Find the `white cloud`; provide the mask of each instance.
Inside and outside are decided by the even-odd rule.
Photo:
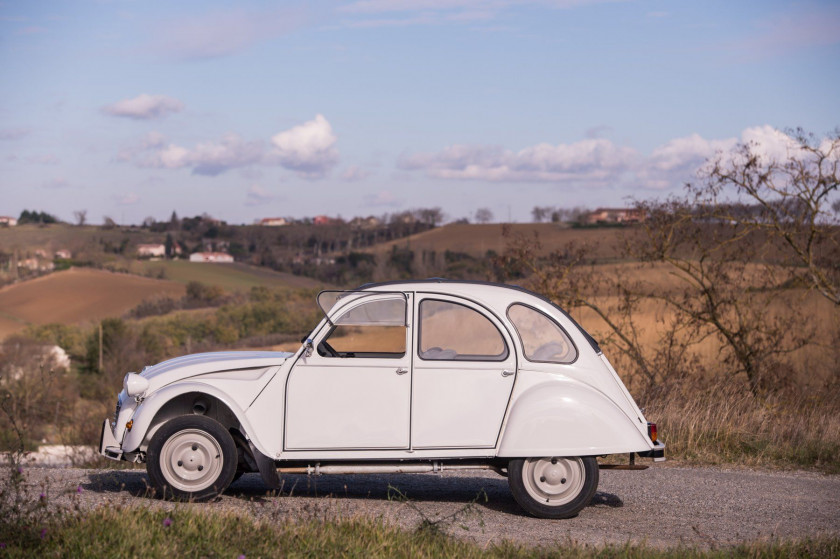
[[[370,172],[360,167],[355,165],[351,165],[344,170],[341,175],[342,180],[349,182],[354,182],[362,180],[370,176]]]
[[[352,27],[375,27],[440,24],[491,20],[496,18],[505,10],[525,5],[533,5],[557,9],[570,9],[592,4],[618,2],[623,0],[358,0],[340,7],[338,11],[357,19],[344,23]],[[385,13],[387,17],[378,17]]]
[[[117,202],[120,205],[133,205],[137,203],[141,200],[140,196],[132,192],[133,193],[128,193],[118,197]]]
[[[338,153],[334,146],[337,140],[330,123],[319,113],[314,119],[273,136],[271,141],[274,148],[270,156],[284,167],[299,172],[302,176],[314,178],[323,176],[338,163]]]
[[[551,182],[584,187],[614,186],[634,187],[646,189],[664,189],[681,186],[685,181],[693,180],[698,172],[707,162],[718,157],[738,157],[732,150],[738,143],[751,144],[753,152],[765,158],[780,161],[795,155],[796,143],[792,138],[768,125],[745,129],[739,138],[706,139],[697,134],[670,140],[646,155],[628,147],[617,146],[607,139],[589,139],[569,144],[552,145],[540,144],[515,152],[496,146],[472,145],[454,145],[435,153],[421,153],[403,157],[397,164],[405,171],[422,171],[434,178],[510,182]]]
[[[402,158],[399,163],[400,168],[407,170],[424,169],[430,176],[447,179],[466,179],[513,182],[554,182],[563,181],[604,183],[616,179],[629,168],[637,154],[633,149],[614,145],[611,141],[603,139],[587,139],[571,144],[540,144],[515,152],[495,146],[454,145],[434,154],[418,154]]]
[[[263,159],[263,147],[262,142],[246,142],[238,135],[230,133],[223,136],[219,142],[204,142],[191,149],[172,144],[161,147],[150,156],[140,162],[141,166],[158,167],[172,169],[191,167],[194,174],[216,176],[230,169],[256,164]]]
[[[304,178],[319,178],[325,176],[338,162],[338,153],[335,147],[337,139],[330,125],[322,115],[317,115],[314,119],[275,135],[271,140],[271,147],[267,149],[265,141],[247,141],[234,133],[228,133],[217,141],[206,141],[189,148],[168,141],[161,133],[150,132],[135,144],[118,152],[116,160],[124,162],[134,162],[138,167],[173,169],[190,168],[194,174],[215,176],[232,169],[251,167],[257,165],[277,165],[296,172]]]
[[[156,41],[151,48],[167,58],[198,59],[208,59],[226,56],[245,50],[255,43],[288,33],[303,24],[306,19],[302,8],[291,8],[280,11],[255,11],[231,10],[195,15],[182,19],[169,22],[152,31],[152,35]]]
[[[260,206],[273,200],[276,196],[261,186],[256,184],[250,186],[246,194],[247,200],[246,205],[251,206]]]
[[[123,117],[139,120],[146,120],[162,118],[171,114],[179,112],[184,109],[184,104],[180,101],[174,98],[162,95],[150,95],[145,93],[133,98],[122,100],[110,105],[103,107],[103,112],[112,116]]]
[[[762,58],[807,48],[835,45],[840,43],[840,6],[836,5],[811,5],[804,9],[800,6],[794,6],[793,11],[779,14],[759,22],[754,32],[739,43],[729,46],[728,51],[733,48],[741,49],[754,56]]]

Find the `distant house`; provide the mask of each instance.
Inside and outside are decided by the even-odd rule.
[[[318,215],[313,218],[313,224],[317,226],[330,224],[332,220],[328,216],[324,215]]]
[[[586,224],[609,223],[639,223],[645,221],[646,217],[644,210],[633,208],[599,208],[594,211],[586,215],[585,220]]]
[[[71,259],[72,257],[72,252],[66,249],[61,249],[57,251],[56,251],[54,255],[55,258],[60,259]]]
[[[164,257],[166,254],[165,244],[138,244],[137,247],[137,253],[138,257]]]
[[[352,219],[349,223],[352,227],[360,229],[373,229],[379,227],[381,224],[381,220],[373,216],[365,217],[356,217]]]
[[[47,258],[47,254],[45,250],[41,249],[37,249],[36,251],[35,249],[35,256],[41,258],[45,259]]]
[[[52,271],[55,267],[52,261],[43,261],[37,257],[33,257],[18,261],[18,268],[24,268],[33,271]]]
[[[17,219],[13,217],[7,216],[0,216],[0,226],[9,226],[9,227],[18,225],[17,224]]]
[[[257,223],[262,226],[284,226],[289,225],[288,219],[281,217],[273,217],[269,218],[263,218]]]
[[[227,263],[233,263],[234,259],[230,254],[218,252],[198,252],[190,255],[189,262],[204,262]]]

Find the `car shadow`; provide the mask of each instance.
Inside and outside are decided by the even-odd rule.
[[[422,503],[446,503],[467,505],[474,503],[476,507],[521,516],[527,516],[512,497],[506,479],[501,477],[469,477],[432,474],[366,474],[313,476],[301,475],[281,475],[281,488],[277,491],[268,490],[257,473],[244,474],[225,491],[224,496],[250,502],[260,502],[279,497],[288,496],[319,498],[351,499]],[[82,484],[84,490],[101,493],[127,493],[135,497],[155,498],[155,492],[150,486],[146,473],[141,470],[114,470],[88,474],[88,482]],[[597,492],[589,506],[623,507],[623,501],[616,495],[605,492]]]

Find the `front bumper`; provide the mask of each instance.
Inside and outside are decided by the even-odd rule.
[[[121,460],[123,456],[123,452],[118,441],[115,438],[112,431],[109,420],[105,419],[100,437],[99,448],[99,453],[107,458],[114,460]]]
[[[653,458],[654,462],[661,462],[666,460],[664,453],[665,445],[662,441],[656,441],[654,444],[654,449],[647,451],[637,452],[638,456],[648,458]]]

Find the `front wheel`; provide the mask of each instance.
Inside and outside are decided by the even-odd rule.
[[[232,483],[237,467],[237,451],[232,437],[223,426],[214,420],[202,415],[189,415],[172,419],[159,428],[150,442],[147,452],[147,469],[152,485],[161,497],[197,501],[208,500],[220,494]]]
[[[599,479],[599,469],[595,457],[574,457],[570,458],[552,457],[540,458],[514,459],[508,463],[508,480],[514,498],[525,511],[536,517],[557,519],[574,517],[590,502],[596,491]]]

